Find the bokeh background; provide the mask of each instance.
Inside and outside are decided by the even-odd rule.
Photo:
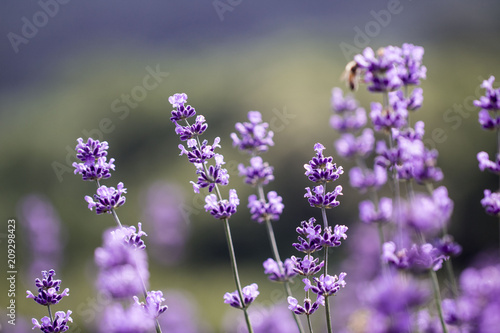
[[[77,138],[90,136],[110,142],[109,156],[116,158],[116,172],[102,183],[113,187],[121,180],[128,189],[127,204],[118,210],[123,223],[144,222],[146,233],[155,227],[147,222],[158,208],[160,217],[170,214],[160,207],[181,204],[190,213],[163,231],[172,244],[169,249],[150,249],[151,288],[183,292],[208,331],[222,332],[230,309],[222,303],[222,294],[234,290],[222,225],[206,214],[200,206],[200,196],[194,196],[189,181],[195,179],[194,168],[178,155],[178,141],[169,118],[171,108],[167,98],[178,91],[188,93],[189,103],[207,118],[207,139],[221,136],[223,153],[231,175],[230,188],[236,188],[243,200],[237,215],[230,219],[243,283],[259,282],[262,303],[273,302],[270,292],[282,288],[265,280],[261,263],[271,255],[264,227],[250,221],[244,200],[252,191],[238,178],[236,165],[248,157],[234,150],[229,136],[236,122],[246,120],[247,111],[260,110],[275,132],[275,145],[264,158],[275,168],[276,181],[269,186],[282,196],[287,209],[274,227],[283,257],[294,254],[295,227],[303,220],[318,214],[303,198],[304,187],[310,186],[301,167],[313,156],[313,144],[322,142],[338,164],[347,170],[353,165],[336,157],[333,142],[339,135],[329,127],[331,88],[346,85],[339,79],[346,63],[366,46],[374,48],[408,42],[424,47],[428,77],[423,83],[425,103],[411,120],[425,120],[427,145],[440,151],[439,163],[446,177],[443,181],[456,205],[449,230],[465,250],[456,263],[459,270],[481,253],[498,247],[498,221],[486,215],[479,202],[485,188],[496,188],[497,178],[477,170],[477,151],[496,152],[496,134],[481,130],[472,101],[484,93],[478,86],[491,75],[500,75],[500,4],[496,1],[296,1],[278,2],[238,0],[204,1],[96,1],[27,1],[5,0],[0,3],[1,59],[0,92],[0,210],[2,214],[2,253],[6,253],[7,218],[17,219],[17,313],[19,318],[44,317],[43,309],[23,299],[27,288],[33,290],[33,236],[58,245],[58,275],[72,292],[56,309],[73,309],[75,324],[83,331],[93,332],[94,321],[84,312],[94,304],[99,309],[94,283],[96,272],[92,254],[102,241],[102,231],[114,225],[111,216],[98,216],[88,210],[83,196],[94,194],[95,186],[72,174],[73,151]],[[349,187],[347,173],[339,181],[345,188],[341,206],[329,214],[333,223],[356,226],[359,195]],[[26,217],[33,205],[25,201],[30,194],[52,206],[52,211],[40,211],[32,216],[60,222],[60,227],[29,226]],[[367,109],[371,101],[380,99],[360,89],[356,96]],[[341,247],[335,253],[335,262],[342,262],[344,253]],[[2,301],[7,286],[2,278]],[[154,230],[152,237],[163,234]]]

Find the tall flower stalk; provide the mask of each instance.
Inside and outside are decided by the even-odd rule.
[[[205,188],[210,192],[205,199],[205,210],[215,218],[223,222],[230,258],[233,275],[236,287],[236,291],[224,294],[224,302],[243,311],[248,331],[253,332],[247,309],[259,294],[257,284],[254,283],[243,288],[240,281],[229,222],[229,218],[235,213],[240,202],[235,189],[229,189],[229,199],[224,199],[220,192],[219,185],[223,186],[228,185],[229,175],[226,169],[222,167],[225,163],[222,155],[215,153],[215,149],[220,147],[220,137],[215,138],[213,145],[209,145],[207,140],[200,141],[200,137],[208,127],[205,121],[205,117],[201,115],[196,116],[194,123],[190,124],[188,120],[196,115],[195,109],[189,105],[185,105],[187,98],[187,94],[181,93],[169,97],[169,101],[174,109],[170,119],[176,126],[175,130],[181,141],[186,141],[187,149],[183,144],[179,144],[180,155],[186,155],[189,161],[195,165],[198,176],[197,182],[192,182],[194,193],[199,193],[200,189]],[[215,163],[211,165],[207,163],[213,159]],[[180,122],[186,124],[181,126]]]
[[[133,288],[123,288],[131,281],[125,280],[131,276],[120,271],[113,270],[116,274],[111,275],[107,268],[114,267],[115,263],[110,265],[108,260],[101,260],[104,270],[100,275],[112,289],[105,288],[108,293],[115,294],[111,290],[117,287],[121,290],[128,290],[126,296],[132,298],[129,292],[135,290],[142,292],[143,296],[147,303],[157,292],[153,291],[148,291],[144,279],[144,275],[149,273],[145,270],[140,268],[140,261],[129,251],[143,251],[145,257],[145,242],[140,238],[147,235],[141,228],[140,222],[137,230],[134,226],[124,228],[115,210],[125,203],[127,190],[121,181],[116,187],[108,187],[99,183],[101,179],[111,178],[111,170],[115,170],[114,159],[107,160],[109,144],[105,141],[101,142],[90,138],[85,142],[80,137],[76,147],[77,157],[81,162],[72,164],[75,168],[74,174],[81,174],[84,181],[95,181],[97,188],[96,195],[85,197],[89,210],[95,210],[97,215],[106,213],[112,215],[117,227],[112,233],[113,242],[109,242],[108,250],[109,256],[118,251],[125,254],[116,258],[125,258],[133,269],[138,280],[133,280]],[[144,321],[152,320],[157,333],[163,332],[157,318],[167,308],[160,303],[165,300],[160,297],[156,297],[160,311],[153,315],[148,305],[144,305],[145,311],[140,312],[144,317]],[[122,319],[118,316],[105,316],[106,320],[114,321],[106,330],[110,332],[120,332],[120,324]],[[138,332],[146,332],[148,327],[141,324],[140,328],[134,328]],[[118,292],[117,298],[121,298],[125,295]],[[116,309],[111,312],[121,311]],[[102,280],[99,286],[103,286]]]
[[[287,297],[292,296],[290,285],[293,277],[297,275],[292,269],[293,265],[292,260],[287,258],[283,263],[280,256],[276,241],[275,234],[273,229],[272,222],[278,220],[284,208],[281,197],[274,191],[267,192],[267,198],[263,187],[274,180],[273,168],[258,155],[268,151],[269,147],[274,145],[273,138],[273,132],[268,130],[269,124],[262,121],[262,116],[260,112],[251,110],[248,114],[248,122],[238,123],[234,126],[239,133],[232,133],[233,145],[234,146],[250,155],[250,165],[246,166],[242,163],[238,165],[239,175],[245,177],[244,182],[252,187],[256,188],[257,194],[250,195],[248,199],[248,205],[252,220],[265,225],[273,257],[266,260],[263,264],[265,273],[269,275],[270,280],[283,283],[284,289]],[[300,333],[304,332],[302,325],[297,314],[292,312],[293,317]]]

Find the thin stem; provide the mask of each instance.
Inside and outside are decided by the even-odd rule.
[[[454,274],[453,264],[452,263],[451,258],[449,258],[449,259],[445,261],[446,268],[448,275],[449,281],[450,279],[451,288],[453,295],[455,299],[458,297],[458,288]]]
[[[377,227],[380,243],[380,253],[382,256],[383,252],[383,244],[385,243],[385,239],[383,231],[382,225],[381,223],[377,223]]]
[[[49,317],[51,321],[52,324],[54,321],[50,306],[51,305],[47,305],[48,313],[49,313]]]
[[[441,298],[440,294],[439,285],[436,273],[433,269],[429,270],[433,286],[435,302],[436,302],[436,306],[438,310],[440,320],[443,331],[443,333],[448,333],[448,332],[444,319],[441,303]]]
[[[233,243],[232,240],[230,228],[228,218],[223,219],[226,238],[227,243],[230,256],[231,264],[233,275],[239,296],[243,306],[244,306],[243,301],[244,299],[240,280],[236,261]],[[245,318],[249,333],[253,333],[253,329],[250,322],[250,319],[245,307],[243,307]]]
[[[122,225],[117,215],[115,210],[113,208],[111,211],[114,219],[117,224],[121,229],[122,227]]]
[[[399,234],[399,246],[402,246],[403,240],[403,230],[402,221],[400,221],[400,214],[401,202],[399,183],[398,174],[395,165],[393,165],[392,173],[394,192],[395,202],[394,213],[395,211],[394,218],[395,222],[397,226]],[[393,141],[392,132],[389,138],[390,149],[392,150],[394,145]]]
[[[312,323],[311,322],[310,315],[307,315],[307,320],[310,333],[313,333]]]

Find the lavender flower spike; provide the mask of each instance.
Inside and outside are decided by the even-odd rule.
[[[56,280],[52,277],[56,275],[54,270],[47,271],[42,271],[43,278],[41,281],[38,277],[35,281],[35,284],[38,288],[38,295],[36,296],[30,291],[28,289],[26,298],[31,298],[35,300],[38,304],[46,306],[54,305],[60,302],[62,298],[69,295],[69,289],[67,288],[59,295],[61,280]]]
[[[137,296],[133,296],[135,303],[140,306],[153,318],[157,318],[169,308],[165,305],[161,305],[165,300],[162,291],[147,291],[146,303],[140,302]]]
[[[111,177],[110,170],[115,170],[114,160],[113,158],[107,161],[107,150],[109,147],[106,141],[101,142],[98,140],[94,140],[90,137],[85,144],[82,138],[77,139],[78,143],[76,147],[77,157],[82,163],[77,163],[75,162],[72,164],[75,169],[74,174],[81,174],[84,181],[91,181],[110,178]]]
[[[333,163],[333,158],[330,156],[326,157],[323,155],[323,151],[325,148],[321,143],[317,143],[314,145],[314,149],[316,152],[316,156],[311,159],[308,164],[305,164],[304,167],[306,170],[305,175],[313,182],[320,183],[329,182],[337,180],[340,176],[344,172],[342,167],[337,167],[335,163]]]
[[[207,212],[208,212],[217,219],[226,219],[230,217],[237,211],[237,207],[240,202],[236,190],[230,188],[229,193],[229,200],[224,199],[219,201],[215,194],[209,194],[205,199],[206,203],[204,207]]]
[[[121,206],[125,203],[126,199],[122,194],[127,193],[127,190],[124,186],[122,182],[118,183],[116,190],[114,187],[108,187],[103,185],[97,189],[97,194],[94,195],[93,198],[89,196],[85,196],[85,199],[88,203],[88,207],[91,211],[95,206],[96,210],[96,213],[99,214],[107,213],[111,214],[113,210]]]
[[[274,133],[268,130],[269,124],[265,122],[262,122],[262,114],[258,111],[249,111],[248,116],[249,122],[240,123],[236,123],[235,128],[240,133],[241,138],[235,133],[231,133],[231,137],[233,141],[233,146],[237,147],[252,154],[265,152],[270,148],[268,147],[274,145],[273,139]]]
[[[258,199],[256,195],[250,195],[248,199],[248,208],[250,209],[251,219],[260,223],[264,222],[266,219],[273,220],[278,220],[284,208],[284,204],[282,204],[282,197],[278,195],[275,191],[271,191],[267,193],[268,202],[266,203]]]
[[[256,283],[247,286],[242,289],[243,301],[242,303],[237,290],[231,293],[227,292],[224,296],[224,303],[228,304],[233,307],[241,309],[247,308],[255,299],[259,295],[258,286]]]
[[[33,318],[32,322],[34,326],[33,329],[38,328],[44,333],[63,332],[67,331],[69,329],[68,322],[74,322],[70,316],[72,312],[71,310],[68,310],[67,313],[60,311],[56,312],[54,321],[52,322],[50,318],[46,316],[41,319],[41,323],[39,323],[37,319]]]

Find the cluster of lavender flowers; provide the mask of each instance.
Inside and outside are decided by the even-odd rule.
[[[148,235],[142,230],[142,224],[138,222],[138,227],[133,226],[127,227],[122,225],[115,210],[126,202],[124,194],[128,192],[121,181],[115,187],[109,187],[100,184],[100,180],[111,177],[111,170],[115,169],[113,158],[107,163],[108,143],[90,138],[85,142],[80,137],[76,147],[77,157],[82,163],[74,163],[75,174],[81,174],[83,180],[96,182],[97,192],[91,197],[85,196],[89,210],[95,210],[97,214],[111,213],[118,227],[103,232],[104,244],[95,250],[95,261],[100,270],[97,280],[97,289],[111,300],[103,313],[99,327],[99,331],[120,333],[125,332],[149,332],[154,329],[161,332],[158,316],[167,310],[167,306],[161,304],[165,301],[162,291],[148,291],[147,287],[149,275],[145,241],[141,238]],[[142,295],[146,301],[141,303],[137,295]]]
[[[74,322],[70,316],[73,311],[69,310],[67,312],[61,311],[57,311],[54,316],[52,315],[51,306],[59,303],[64,296],[69,296],[69,289],[67,288],[60,292],[60,288],[61,280],[53,279],[56,274],[54,270],[47,271],[42,271],[43,279],[35,278],[35,284],[38,289],[38,294],[36,295],[28,290],[26,297],[32,299],[37,303],[45,307],[46,305],[49,315],[44,317],[39,321],[33,317],[32,322],[34,326],[33,329],[38,328],[44,333],[59,332],[64,332],[69,329],[68,322]]]
[[[482,171],[487,170],[500,176],[500,92],[500,88],[492,88],[496,77],[492,76],[489,79],[484,81],[480,87],[486,89],[485,96],[481,96],[479,100],[474,101],[474,105],[480,108],[479,115],[479,123],[484,130],[497,131],[497,150],[496,155],[493,161],[489,159],[489,154],[483,150],[476,155],[479,163],[479,169]],[[484,197],[481,201],[481,203],[487,213],[494,216],[500,216],[500,189],[494,192],[489,189],[484,189]]]
[[[368,198],[359,203],[359,218],[363,223],[377,227],[380,244],[380,277],[375,278],[362,298],[369,314],[366,324],[373,332],[412,331],[416,325],[415,309],[429,303],[425,293],[415,294],[423,273],[427,274],[434,291],[434,297],[441,330],[446,333],[448,329],[442,310],[441,297],[436,273],[446,261],[449,282],[454,296],[458,293],[449,257],[460,254],[461,248],[448,233],[447,227],[453,208],[453,202],[449,199],[447,189],[443,186],[434,189],[434,184],[443,179],[443,173],[437,165],[438,151],[426,149],[423,142],[424,132],[424,122],[418,121],[412,126],[409,116],[422,107],[423,91],[419,86],[421,80],[426,78],[426,68],[422,63],[424,48],[410,44],[404,44],[400,47],[392,46],[384,47],[375,52],[368,47],[348,64],[350,87],[356,87],[359,81],[367,85],[368,91],[381,95],[382,102],[371,102],[369,116],[373,130],[368,127],[366,112],[351,95],[345,96],[340,88],[334,88],[332,94],[332,107],[334,114],[331,119],[331,126],[342,134],[335,144],[338,154],[344,158],[354,160],[357,165],[349,171],[350,185]],[[399,288],[398,304],[385,305],[383,300],[393,293],[391,286]],[[380,193],[387,183],[390,187],[393,197],[381,197]],[[427,193],[416,192],[414,184],[423,185]],[[415,279],[401,278],[402,274],[413,274]],[[400,188],[401,183],[405,185],[406,192]],[[370,160],[374,168],[368,167]]]

